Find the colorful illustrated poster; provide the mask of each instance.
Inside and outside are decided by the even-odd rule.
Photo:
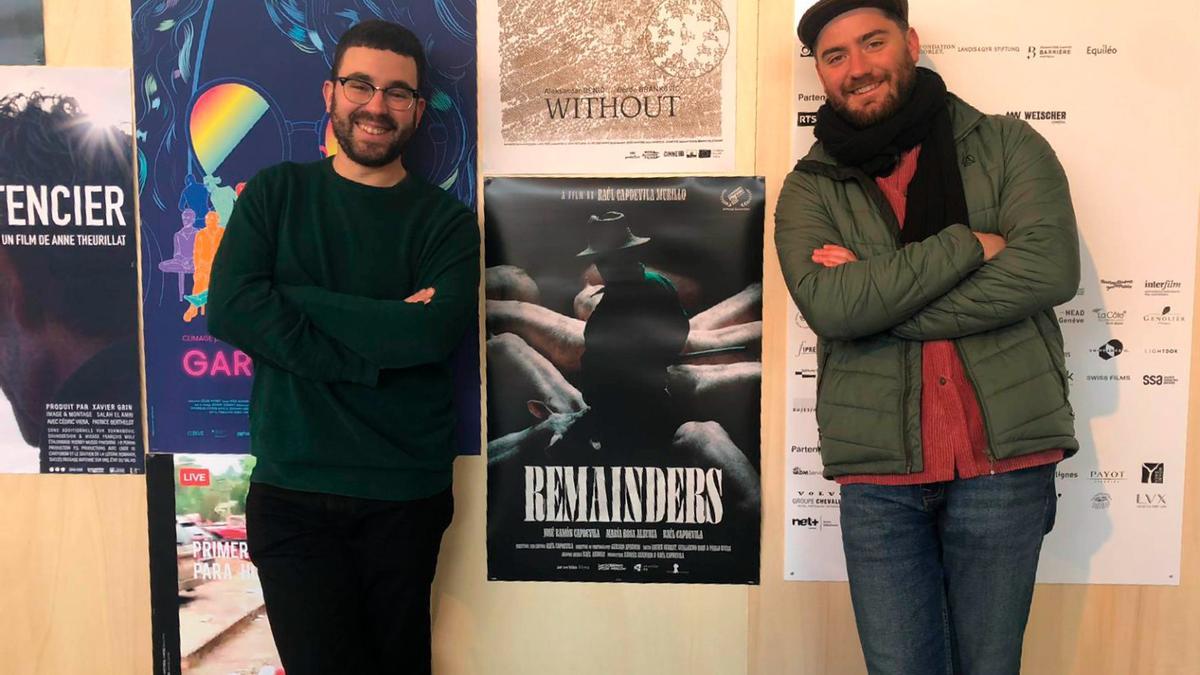
[[[148,457],[147,475],[151,578],[152,621],[155,675],[176,675],[184,671],[192,675],[282,675],[281,662],[276,651],[255,566],[249,559],[246,542],[245,505],[254,458],[246,455],[183,455],[155,454]]]
[[[251,357],[209,336],[205,314],[210,267],[241,185],[263,168],[283,161],[310,162],[337,151],[321,94],[340,34],[360,20],[383,18],[409,27],[424,41],[429,61],[424,92],[429,101],[421,127],[404,152],[406,166],[471,206],[475,203],[475,75],[474,4],[468,0],[359,0],[301,5],[284,0],[249,3],[226,0],[133,0],[135,84],[141,192],[142,261],[150,449],[154,452],[249,452],[248,407],[253,366]],[[460,451],[478,454],[480,436],[478,337],[467,335],[455,357]]]
[[[485,198],[488,388],[488,575],[493,580],[581,581],[755,584],[759,579],[763,180],[755,177],[636,179],[486,179]]]
[[[566,10],[558,0],[485,0],[480,3],[481,129],[483,171],[488,174],[531,174],[727,172],[734,169],[737,0],[600,0]]]
[[[45,65],[45,54],[42,0],[6,0],[0,6],[0,65]]]
[[[1186,23],[1164,25],[1155,16],[1197,15],[1194,0],[1172,0],[1156,5],[1154,17],[1122,3],[1094,3],[1090,22],[1078,22],[1069,4],[1015,0],[981,21],[981,3],[932,0],[912,5],[910,21],[922,40],[920,65],[939,71],[950,90],[981,111],[1022,119],[1048,140],[1066,170],[1079,229],[1082,277],[1076,298],[1055,309],[1064,338],[1069,388],[1080,452],[1058,465],[1056,525],[1043,544],[1037,578],[1044,583],[1179,585],[1180,573],[1197,219],[1200,194],[1192,166],[1200,145],[1200,82],[1154,66],[1160,62],[1191,63],[1200,59],[1200,49],[1188,34]],[[784,578],[791,580],[845,580],[837,484],[822,478],[815,415],[816,337],[794,307],[790,308],[787,447],[770,450],[787,453]],[[793,148],[798,159],[812,146],[816,111],[826,98],[810,57],[795,44]],[[1157,114],[1140,134],[1113,133],[1111,91]],[[797,20],[813,1],[796,0]],[[1152,32],[1160,49],[1151,49],[1144,38]],[[1138,156],[1137,164],[1118,160]]]
[[[137,319],[137,254],[129,70],[6,66],[0,92],[0,298],[0,472],[24,473],[115,474],[139,473],[144,469]]]

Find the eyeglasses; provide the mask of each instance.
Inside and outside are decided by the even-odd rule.
[[[373,99],[376,91],[382,92],[385,104],[392,110],[401,111],[406,111],[412,108],[420,95],[416,90],[402,86],[396,86],[385,88],[376,86],[363,80],[347,77],[339,77],[334,80],[342,84],[344,94],[347,100],[357,105],[366,105]]]

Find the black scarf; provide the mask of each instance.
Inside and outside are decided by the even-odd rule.
[[[921,241],[956,223],[968,224],[968,215],[947,104],[947,90],[941,77],[933,71],[917,67],[912,95],[892,117],[863,129],[857,128],[842,118],[827,101],[818,111],[815,134],[830,155],[841,164],[858,168],[873,178],[887,175],[893,171],[901,154],[921,144],[916,173],[907,189],[906,218],[900,235],[903,244]]]

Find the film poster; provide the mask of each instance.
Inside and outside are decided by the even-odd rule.
[[[759,577],[759,471],[762,311],[763,181],[754,177],[725,178],[583,179],[492,178],[485,181],[488,455],[488,567],[490,579],[513,580],[756,584]]]
[[[734,169],[737,0],[598,0],[565,12],[557,0],[485,0],[480,3],[480,73],[482,165],[485,174],[564,174],[726,172]]]
[[[249,455],[217,454],[206,455],[152,454],[148,458],[147,473],[154,675],[176,675],[184,671],[192,675],[282,675],[281,661],[275,648],[256,567],[250,560],[246,540],[245,506],[254,459]]]
[[[248,409],[253,368],[252,357],[210,336],[205,325],[210,268],[242,185],[263,168],[285,161],[312,162],[336,153],[339,146],[321,96],[340,35],[359,21],[383,18],[409,27],[425,44],[429,63],[423,89],[428,101],[420,129],[404,150],[405,166],[472,207],[475,202],[475,12],[471,1],[346,0],[330,3],[296,3],[284,0],[249,3],[212,0],[132,0],[132,16],[139,175],[149,436],[151,452],[244,453],[250,450]],[[455,355],[459,450],[470,455],[480,451],[478,334],[470,333]]]
[[[23,473],[116,474],[140,473],[143,469],[141,378],[139,367],[135,205],[129,71],[116,69],[22,67],[5,67],[0,91],[0,334],[0,472]]]

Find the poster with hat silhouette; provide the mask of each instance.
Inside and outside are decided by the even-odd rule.
[[[689,178],[559,179],[488,178],[485,182],[485,269],[487,348],[488,574],[492,580],[592,581],[680,583],[758,583],[760,488],[759,478],[762,309],[763,181],[754,177]]]

